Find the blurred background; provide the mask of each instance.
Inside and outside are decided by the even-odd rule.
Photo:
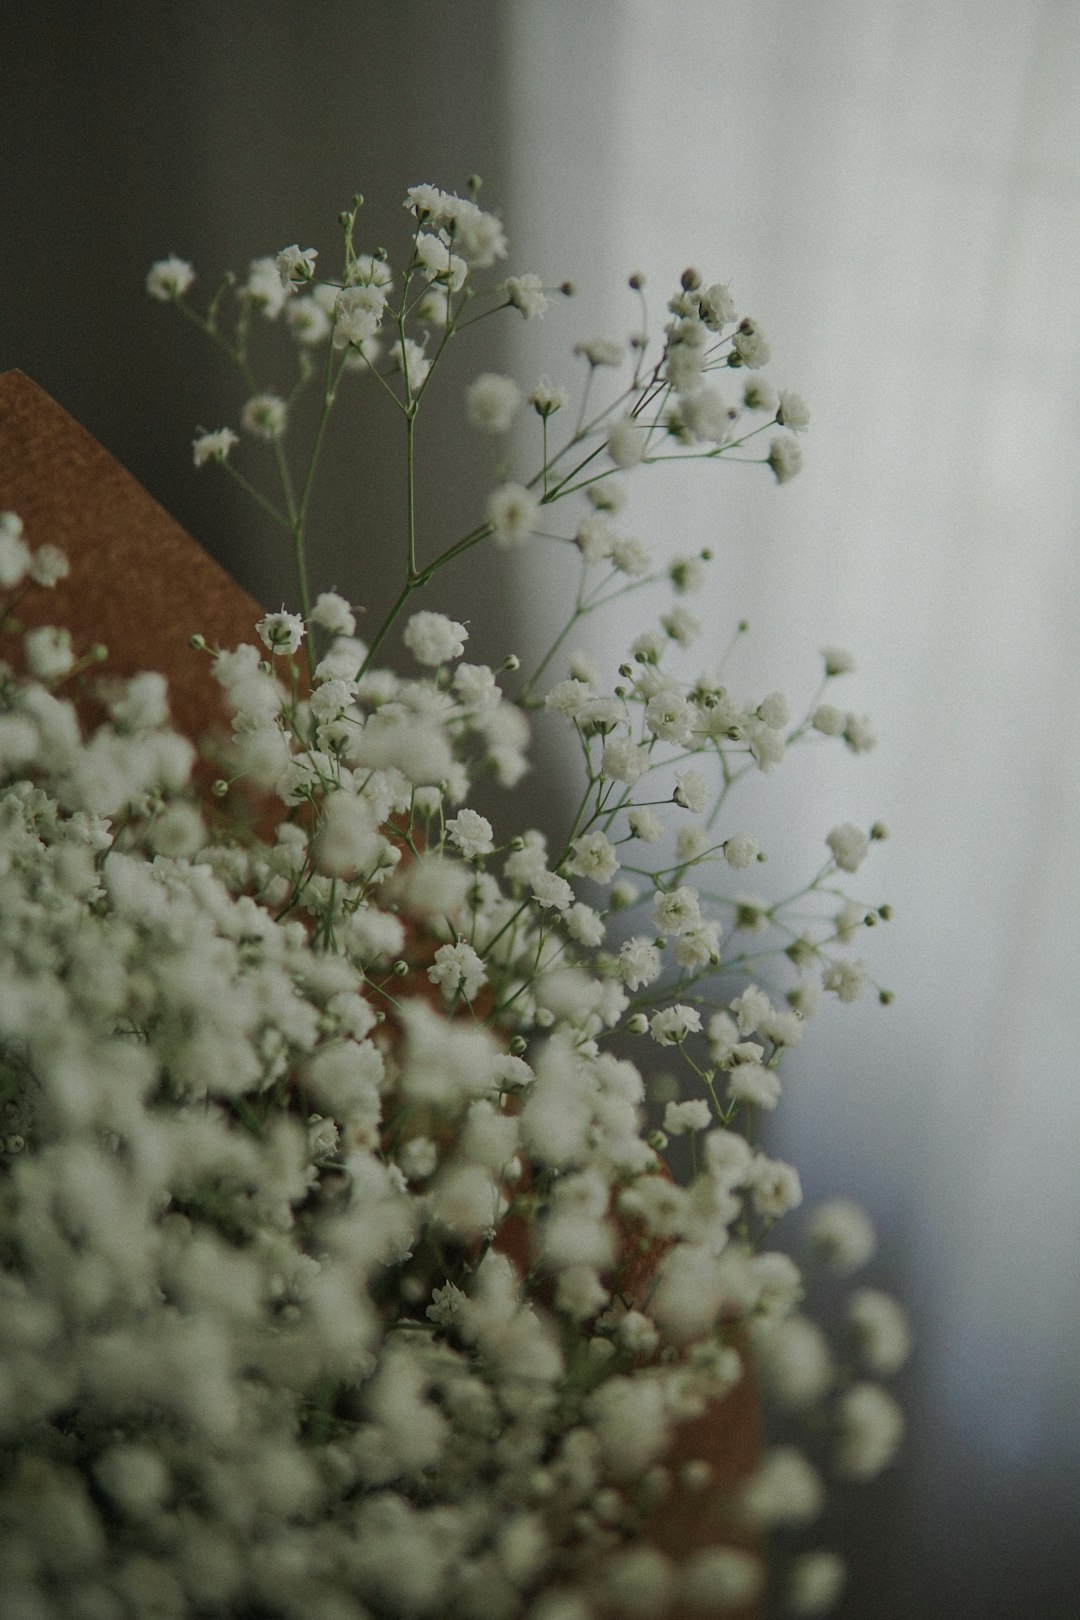
[[[767,837],[815,852],[832,824],[885,819],[894,835],[874,852],[865,899],[896,908],[862,952],[898,999],[888,1010],[864,1001],[821,1017],[793,1067],[771,1146],[798,1163],[809,1198],[849,1194],[866,1203],[881,1233],[874,1282],[900,1293],[915,1320],[919,1350],[902,1386],[910,1427],[903,1458],[876,1487],[839,1504],[834,1530],[852,1564],[846,1620],[1072,1620],[1080,1587],[1080,1013],[1080,739],[1080,7],[1067,0],[528,0],[189,1],[184,5],[44,3],[0,6],[0,183],[6,239],[0,366],[24,369],[96,436],[269,607],[293,599],[290,565],[276,537],[223,476],[191,468],[191,430],[235,421],[242,395],[196,334],[142,293],[146,266],[171,251],[195,261],[203,285],[293,240],[336,252],[336,215],[358,188],[366,194],[362,245],[401,245],[404,187],[422,179],[456,190],[477,170],[512,239],[510,266],[579,287],[537,327],[490,323],[463,369],[449,373],[422,446],[421,530],[431,548],[472,526],[495,461],[457,426],[463,381],[490,365],[571,382],[569,346],[583,336],[625,337],[641,320],[625,278],[644,273],[654,326],[683,266],[728,281],[773,344],[772,380],[803,393],[813,412],[805,473],[778,491],[764,469],[709,466],[671,483],[658,470],[635,481],[628,520],[659,554],[714,548],[716,584],[704,612],[719,645],[744,615],[754,628],[737,671],[741,689],[810,695],[825,643],[849,646],[859,663],[838,701],[873,714],[881,745],[866,758],[819,752],[780,776]],[[377,608],[393,592],[400,542],[400,429],[357,389],[357,413],[330,444],[315,583]],[[496,572],[477,557],[427,602],[487,627],[473,656],[534,647],[564,601],[542,558]],[[625,619],[591,649],[613,665],[627,640]]]

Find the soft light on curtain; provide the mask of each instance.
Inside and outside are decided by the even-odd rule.
[[[1074,982],[1080,963],[1080,581],[1075,540],[1080,514],[1080,9],[1067,1],[902,3],[692,0],[576,5],[547,0],[513,7],[512,76],[515,259],[582,287],[580,303],[522,336],[522,353],[541,370],[561,364],[568,332],[622,336],[638,323],[625,274],[645,270],[656,329],[668,291],[687,261],[733,286],[772,340],[774,380],[803,392],[814,412],[803,477],[777,492],[765,470],[713,468],[678,482],[678,532],[663,471],[634,480],[631,522],[657,549],[712,545],[720,558],[709,615],[719,642],[744,612],[757,631],[738,684],[809,692],[821,644],[844,642],[860,661],[841,701],[872,710],[882,742],[868,761],[818,754],[776,789],[789,820],[768,826],[773,844],[881,815],[895,830],[870,867],[867,899],[894,901],[898,919],[862,952],[899,997],[893,1008],[836,1009],[808,1039],[774,1146],[794,1158],[818,1195],[847,1189],[869,1204],[883,1232],[883,1267],[916,1316],[920,1347],[908,1390],[912,1432],[881,1537],[863,1556],[890,1574],[875,1614],[1036,1615],[1065,1615],[1075,1594],[1080,1302],[1080,1094],[1073,1075],[1080,1025]],[[612,665],[626,644],[623,617],[606,644]]]

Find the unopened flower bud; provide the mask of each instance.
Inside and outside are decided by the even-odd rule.
[[[668,1147],[669,1139],[666,1133],[659,1128],[650,1133],[647,1139],[649,1146],[659,1153],[664,1151]]]
[[[875,821],[872,825],[870,831],[870,838],[876,841],[882,841],[889,837],[889,829],[887,825],[879,821]]]
[[[693,291],[700,287],[701,283],[701,276],[699,271],[692,267],[688,267],[683,272],[680,279],[680,283],[684,291]]]
[[[194,633],[189,639],[189,646],[192,650],[199,651],[205,650],[207,646],[205,638],[201,633]]]
[[[229,783],[224,779],[216,779],[212,785],[211,790],[213,796],[217,798],[223,798],[228,794],[229,788]]]
[[[644,1035],[648,1030],[648,1018],[642,1013],[636,1013],[627,1021],[626,1028],[629,1033],[636,1035]]]
[[[895,1000],[895,993],[887,989],[882,989],[879,993],[879,1001],[882,1006],[892,1005]]]

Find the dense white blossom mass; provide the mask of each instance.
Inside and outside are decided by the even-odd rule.
[[[850,1002],[871,982],[845,944],[889,911],[839,889],[884,831],[843,824],[826,833],[827,865],[789,895],[731,895],[724,879],[760,859],[759,839],[733,811],[740,780],[774,769],[805,739],[868,748],[869,722],[821,700],[851,656],[827,648],[824,677],[794,721],[780,693],[737,695],[709,668],[686,667],[702,625],[670,599],[609,679],[573,636],[585,618],[643,583],[681,595],[700,586],[708,556],[655,567],[643,542],[616,527],[627,493],[612,477],[689,448],[712,460],[779,423],[763,461],[782,482],[797,470],[806,405],[760,380],[769,346],[726,287],[686,272],[655,357],[600,336],[578,345],[589,390],[623,367],[630,382],[549,442],[569,392],[482,373],[465,396],[470,419],[501,435],[526,397],[543,444],[539,473],[513,468],[477,499],[478,528],[433,563],[409,538],[400,608],[440,564],[475,544],[521,545],[567,501],[563,540],[582,578],[571,624],[535,671],[463,663],[466,627],[428,610],[405,618],[406,675],[376,662],[347,599],[330,590],[262,619],[256,644],[213,650],[196,638],[233,716],[208,792],[153,673],[105,687],[89,721],[72,696],[91,659],[62,626],[29,631],[0,677],[0,1599],[19,1616],[256,1620],[661,1620],[675,1608],[722,1612],[771,1586],[797,1615],[825,1612],[844,1580],[836,1552],[787,1542],[820,1514],[826,1477],[871,1478],[894,1454],[903,1420],[883,1387],[911,1346],[904,1313],[877,1289],[852,1292],[837,1345],[807,1315],[807,1281],[770,1232],[803,1198],[798,1172],[755,1146],[758,1118],[781,1101],[780,1064],[823,994]],[[542,315],[552,293],[531,273],[497,279],[508,248],[501,222],[475,202],[423,184],[408,192],[413,241],[402,266],[353,249],[359,199],[347,214],[341,276],[319,280],[315,250],[293,246],[251,262],[232,345],[249,378],[251,319],[285,320],[309,379],[308,350],[327,345],[327,412],[343,373],[376,371],[409,424],[466,306]],[[510,787],[529,769],[530,722],[543,709],[582,760],[583,800],[561,843],[481,814],[467,801],[482,774]],[[744,1383],[750,1359],[779,1409],[811,1420],[810,1455],[785,1442],[732,1474],[714,1448],[673,1462],[673,1437]],[[195,438],[199,467],[288,451],[293,390],[258,383],[239,415],[249,446],[228,426]],[[8,513],[0,521],[0,586],[6,598],[64,577],[64,556]],[[874,1234],[861,1210],[835,1199],[810,1222],[814,1252],[842,1275],[870,1258]],[[657,1506],[677,1490],[710,1503],[715,1542],[686,1555],[652,1529]],[[167,258],[146,279],[152,298],[186,300],[193,267]],[[688,1146],[688,1173],[676,1183],[663,1157],[670,1137]],[[750,1547],[761,1530],[777,1533],[775,1571]],[[807,837],[807,866],[820,866],[821,829]],[[676,1073],[654,1077],[657,1046]],[[303,511],[283,515],[302,540]]]

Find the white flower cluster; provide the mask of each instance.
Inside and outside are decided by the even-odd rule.
[[[475,202],[422,185],[408,192],[413,237],[401,268],[353,248],[360,199],[345,214],[342,274],[320,281],[315,250],[294,245],[252,263],[229,334],[214,304],[199,320],[240,363],[250,393],[239,425],[274,443],[280,517],[298,542],[300,610],[267,613],[252,644],[213,650],[197,637],[233,718],[204,791],[191,742],[172,731],[161,677],[99,684],[101,711],[88,729],[66,692],[87,661],[63,629],[30,632],[0,681],[0,1563],[10,1611],[37,1617],[262,1615],[277,1620],[663,1620],[674,1608],[729,1609],[771,1586],[794,1614],[824,1613],[844,1580],[838,1554],[812,1545],[771,1573],[751,1546],[762,1532],[792,1536],[819,1515],[826,1477],[869,1479],[893,1455],[902,1419],[883,1385],[909,1353],[900,1307],[869,1286],[849,1295],[843,1342],[832,1346],[805,1310],[806,1279],[769,1233],[803,1196],[797,1171],[756,1146],[756,1122],[781,1099],[779,1067],[826,989],[849,1002],[870,978],[838,947],[889,913],[841,891],[885,829],[841,825],[814,840],[818,877],[787,898],[728,893],[726,874],[755,868],[765,854],[731,810],[737,784],[813,738],[869,746],[869,725],[820,701],[851,659],[828,648],[822,685],[797,722],[781,693],[735,699],[714,671],[677,672],[702,627],[680,598],[701,584],[706,556],[655,568],[642,541],[621,527],[624,471],[690,444],[708,460],[739,444],[744,410],[789,429],[762,460],[787,477],[807,408],[761,381],[768,346],[726,290],[686,273],[652,369],[635,340],[631,388],[548,444],[568,394],[545,380],[532,394],[543,463],[488,492],[476,529],[436,558],[418,557],[411,527],[398,606],[365,646],[351,604],[332,590],[309,599],[303,541],[309,468],[291,480],[288,400],[313,377],[309,347],[327,344],[322,429],[346,370],[378,370],[410,433],[430,377],[466,306],[543,314],[545,290],[532,274],[483,282],[508,249],[500,221]],[[582,578],[571,624],[532,674],[466,662],[467,627],[409,600],[437,569],[477,543],[518,544],[563,497],[579,499],[564,540]],[[570,731],[586,783],[575,823],[555,847],[534,827],[510,834],[468,802],[479,775],[512,787],[527,770],[531,714],[543,707]],[[814,1452],[778,1445],[733,1471],[713,1447],[676,1464],[671,1441],[725,1398],[753,1398],[748,1359],[784,1411],[812,1420]],[[646,584],[675,593],[612,681],[566,639],[582,618]],[[834,1199],[810,1223],[812,1254],[844,1274],[870,1257],[874,1237],[861,1211]],[[302,361],[295,388],[255,382],[251,318],[283,313]],[[0,520],[0,590],[56,583],[65,559]],[[715,1541],[688,1556],[653,1528],[658,1505],[708,1490]],[[463,411],[483,431],[504,434],[526,391],[490,372],[469,387]],[[147,290],[162,302],[186,300],[195,272],[173,258],[152,269]],[[681,1067],[658,1128],[645,1079],[661,1047]],[[195,461],[226,466],[239,436],[225,427],[195,439]],[[719,367],[750,374],[740,406],[727,406],[707,377]],[[582,344],[589,379],[625,363],[620,345]],[[381,668],[373,656],[404,609],[401,669]],[[684,1138],[692,1170],[676,1183],[663,1157],[669,1138]]]

